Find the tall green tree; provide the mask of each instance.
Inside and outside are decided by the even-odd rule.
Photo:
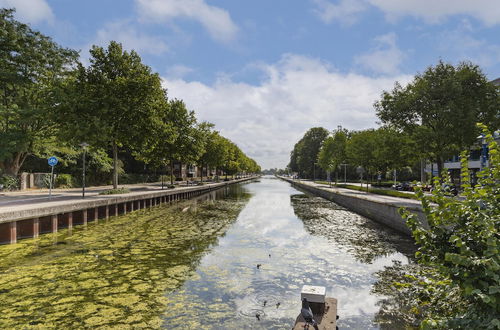
[[[389,124],[411,135],[416,142],[417,150],[422,157],[434,160],[437,164],[440,174],[443,167],[444,160],[471,146],[475,142],[479,132],[475,124],[479,121],[485,123],[490,129],[495,129],[499,126],[500,114],[500,97],[498,89],[488,81],[478,66],[465,62],[455,66],[441,61],[435,66],[431,66],[423,73],[415,76],[414,80],[404,87],[397,83],[391,92],[383,92],[381,99],[374,105],[378,116],[384,124]]]
[[[151,132],[156,130],[161,123],[159,114],[165,101],[165,92],[161,86],[161,80],[158,74],[152,72],[150,68],[142,63],[140,56],[134,51],[125,51],[120,43],[112,41],[106,49],[94,45],[91,50],[90,66],[86,68],[80,65],[75,78],[68,88],[68,94],[72,96],[71,100],[62,107],[62,116],[69,137],[76,142],[85,141],[93,146],[98,146],[104,148],[111,148],[113,156],[113,185],[116,189],[118,183],[118,151],[120,147],[125,146],[137,153],[145,152],[144,148]]]
[[[383,173],[387,172],[389,170],[397,170],[411,166],[418,161],[418,155],[415,151],[416,147],[414,142],[409,135],[389,127],[380,127],[374,132],[375,148],[373,151],[373,156],[376,162],[375,169]]]
[[[330,180],[330,176],[331,172],[335,171],[337,165],[333,162],[335,150],[334,139],[331,135],[324,140],[318,155],[318,163],[321,168],[327,173],[328,180]]]
[[[207,158],[209,159],[208,153],[211,142],[212,144],[211,138],[213,137],[213,133],[212,128],[213,130],[214,125],[208,122],[203,122],[197,125],[197,133],[196,131],[197,139],[197,144],[199,148],[198,153],[198,157],[197,164],[201,169],[201,180],[203,183],[203,171],[207,164]]]
[[[326,139],[324,141],[318,156],[318,162],[321,167],[326,171],[331,172],[335,171],[338,178],[338,172],[340,165],[346,162],[347,158],[346,147],[347,149],[348,134],[347,130],[341,129],[335,131],[333,136]]]
[[[55,138],[58,130],[58,126],[53,113],[60,100],[59,85],[70,73],[74,69],[78,56],[77,52],[59,46],[49,38],[13,18],[14,10],[0,9],[0,170],[12,176],[16,176],[28,155],[46,156],[56,150],[64,143]]]
[[[159,129],[154,131],[147,141],[145,150],[140,157],[146,162],[157,166],[169,164],[170,170],[171,184],[173,184],[174,176],[174,162],[180,162],[186,164],[193,164],[197,162],[204,151],[205,143],[202,137],[194,112],[188,110],[185,104],[182,100],[175,99],[163,102],[160,118],[160,122]]]
[[[308,130],[301,139],[295,144],[294,149],[291,154],[290,168],[299,172],[302,177],[313,178],[320,149],[324,140],[328,137],[329,133],[327,130],[321,127],[316,127]]]
[[[202,157],[204,162],[207,166],[212,167],[216,169],[216,171],[224,166],[225,161],[227,157],[228,149],[228,145],[227,140],[223,137],[216,131],[212,131],[208,140],[207,143],[204,155]]]
[[[371,174],[375,173],[378,167],[378,161],[375,157],[375,151],[378,144],[377,137],[377,133],[375,129],[367,129],[369,130],[355,131],[351,132],[349,140],[347,144],[346,151],[350,164],[354,166],[362,167],[367,174],[371,173]]]

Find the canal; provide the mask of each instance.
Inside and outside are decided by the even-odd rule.
[[[380,316],[380,306],[384,298],[372,293],[372,286],[376,279],[374,273],[392,264],[393,260],[408,263],[415,251],[411,240],[326,200],[308,195],[275,178],[264,177],[257,181],[229,186],[193,200],[163,205],[80,227],[0,247],[0,328],[99,328],[236,329],[290,329],[300,310],[300,291],[303,284],[327,286],[327,295],[338,299],[339,328],[364,329],[391,328],[391,324],[382,326],[375,322]]]

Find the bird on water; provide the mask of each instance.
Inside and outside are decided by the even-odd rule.
[[[314,320],[312,311],[306,298],[302,298],[302,303],[301,314],[305,321],[306,322],[305,327],[309,328],[309,324],[312,324],[315,330],[319,330],[318,326],[316,321]]]

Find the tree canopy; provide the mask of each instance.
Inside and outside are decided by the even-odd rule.
[[[339,166],[347,161],[347,155],[346,150],[348,138],[348,131],[344,129],[340,129],[334,132],[333,136],[326,138],[323,142],[322,146],[318,155],[318,163],[321,168],[328,172],[338,172]]]
[[[143,152],[151,132],[156,131],[161,124],[159,112],[164,109],[165,93],[161,86],[161,81],[159,75],[151,72],[150,68],[142,63],[138,54],[134,51],[128,52],[123,50],[121,44],[112,41],[106,49],[95,46],[90,50],[90,66],[86,68],[80,65],[74,80],[68,89],[71,96],[66,107],[63,107],[64,120],[63,124],[75,142],[82,141],[104,148],[112,148],[114,161],[113,184],[116,189],[118,182],[118,147],[126,146],[138,153]]]
[[[328,137],[329,133],[327,130],[321,127],[316,127],[308,130],[301,139],[296,143],[292,152],[291,153],[291,159],[289,167],[292,171],[299,172],[301,176],[308,178],[313,178],[318,159],[318,155],[324,140]]]
[[[58,127],[54,113],[55,108],[60,101],[59,86],[64,79],[70,74],[76,63],[78,54],[72,50],[61,47],[46,36],[17,21],[13,17],[14,10],[0,9],[0,129],[0,170],[15,177],[27,156],[32,155],[45,156],[63,147],[64,142],[56,138]]]
[[[471,146],[476,140],[479,132],[475,124],[481,121],[491,129],[495,129],[499,126],[500,114],[500,97],[498,89],[488,81],[478,66],[467,62],[463,62],[456,66],[440,61],[436,66],[431,66],[423,73],[415,76],[414,80],[404,87],[397,83],[392,91],[383,93],[381,99],[375,103],[376,113],[384,124],[388,124],[411,135],[415,141],[417,150],[423,157],[434,160],[438,165],[438,169],[441,173],[444,160]]]

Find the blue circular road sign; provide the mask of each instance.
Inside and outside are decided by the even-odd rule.
[[[58,159],[54,156],[53,156],[48,159],[48,163],[50,166],[54,166],[57,165],[58,161]]]

